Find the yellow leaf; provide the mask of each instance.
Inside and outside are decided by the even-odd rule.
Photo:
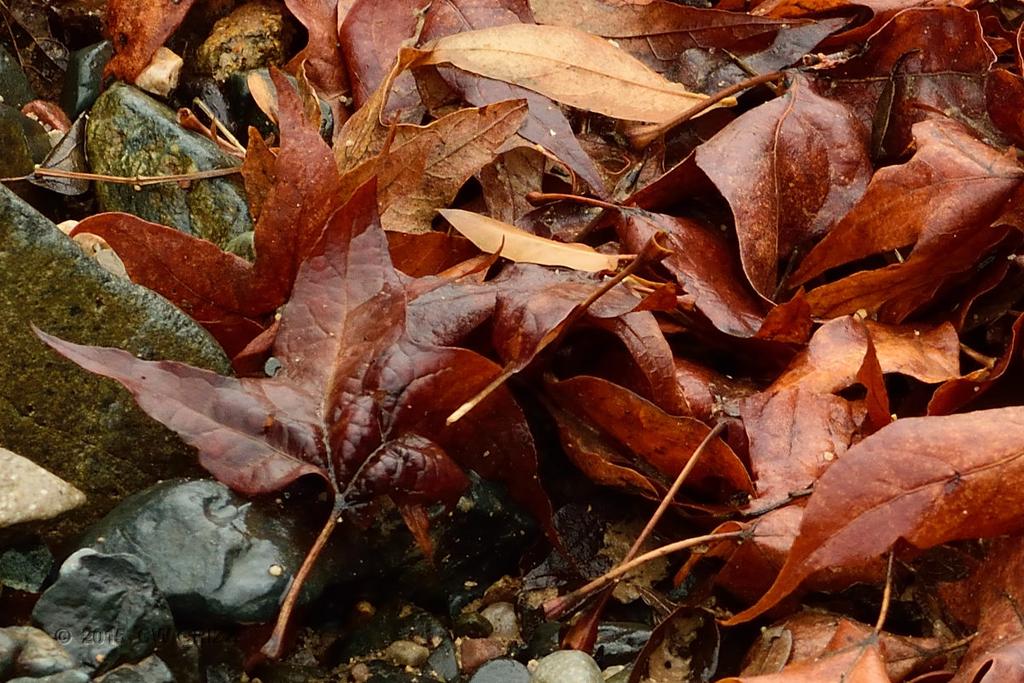
[[[510,24],[446,36],[426,46],[419,54],[413,65],[451,64],[463,70],[531,89],[564,104],[619,119],[659,123],[667,121],[707,97],[668,80],[607,40],[570,27],[524,24]],[[736,100],[726,99],[720,105],[732,105]]]
[[[495,253],[500,250],[501,256],[517,262],[566,267],[581,271],[592,272],[616,269],[619,261],[631,257],[612,254],[601,254],[587,245],[562,243],[539,237],[497,220],[467,211],[452,209],[438,211],[447,220],[463,235],[484,252]]]

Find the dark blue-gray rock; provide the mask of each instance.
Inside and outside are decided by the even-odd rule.
[[[31,100],[35,99],[35,95],[22,68],[17,61],[4,47],[0,46],[0,101],[18,109]]]
[[[93,105],[100,94],[102,87],[103,70],[114,53],[110,41],[102,41],[73,52],[70,56],[59,103],[72,121]]]
[[[480,667],[474,675],[470,678],[469,683],[530,683],[530,674],[526,666],[516,660],[508,659],[497,659],[489,662]]]
[[[7,683],[88,683],[92,678],[89,670],[81,668],[39,677],[19,677],[10,679]]]
[[[598,628],[598,634],[594,649],[594,657],[601,667],[607,667],[615,665],[624,665],[634,661],[650,639],[652,628],[646,624],[631,622],[602,622]]]
[[[4,152],[0,156],[0,177],[18,177],[31,173],[35,164],[41,162],[50,150],[49,137],[40,123],[24,115],[17,109],[6,104],[0,104],[0,148]]]
[[[196,55],[196,69],[202,73],[210,75],[219,81],[225,81],[232,73],[283,64],[288,50],[289,32],[281,6],[260,0],[240,5],[227,16],[215,22],[209,35],[198,48]]]
[[[150,656],[136,664],[129,664],[123,665],[95,679],[98,683],[174,683],[175,679],[172,673],[161,659],[155,656]]]
[[[62,673],[76,667],[78,663],[60,643],[43,630],[26,626],[12,626],[0,630],[0,673],[6,663],[6,674],[14,676],[39,677]],[[13,643],[13,656],[8,653]]]
[[[37,539],[34,539],[6,547],[0,547],[0,586],[6,586],[22,592],[39,593],[53,566],[53,556],[48,546]]]
[[[0,327],[4,332],[4,351],[0,356],[0,443],[86,493],[87,504],[47,528],[47,540],[58,541],[76,534],[103,515],[122,498],[162,479],[201,473],[193,452],[177,436],[141,413],[128,392],[114,382],[100,378],[59,357],[32,333],[31,323],[49,333],[79,343],[121,347],[146,359],[172,359],[226,373],[231,367],[219,346],[204,330],[173,305],[151,291],[108,273],[49,221],[8,190],[0,186]]]
[[[601,670],[593,658],[583,652],[574,650],[561,650],[548,655],[540,660],[531,675],[530,683],[604,683]]]
[[[181,174],[204,170],[235,167],[240,161],[223,152],[211,141],[180,126],[174,111],[133,87],[118,83],[105,91],[93,106],[87,127],[86,150],[95,172],[125,177]],[[97,198],[103,211],[123,211],[209,240],[223,247],[236,235],[253,229],[246,198],[241,182],[236,176],[192,181],[186,189],[175,183],[166,183],[138,188],[128,184],[96,183]]]
[[[249,85],[250,78],[259,78],[263,83],[263,87],[274,93],[276,89],[270,77],[268,68],[233,73],[225,82],[225,91],[239,126],[242,130],[250,125],[254,127],[265,137],[278,134],[276,125],[265,115],[256,103]],[[325,141],[330,142],[333,129],[333,115],[328,104],[320,100],[321,122],[320,132]],[[297,88],[297,82],[293,75],[285,74],[292,88]]]
[[[272,620],[291,577],[297,571],[314,539],[315,531],[273,503],[250,501],[214,480],[181,481],[166,481],[128,498],[85,534],[82,544],[105,553],[127,553],[142,559],[180,623],[207,626],[213,623],[252,623]],[[327,565],[319,567],[305,584],[304,601],[312,600],[322,589]]]
[[[181,84],[176,92],[176,102],[188,107],[197,113],[201,111],[216,118],[219,123],[235,135],[240,135],[244,138],[245,131],[239,130],[231,105],[220,83],[209,77],[197,77]],[[204,104],[201,108],[194,100],[199,100]],[[207,117],[201,117],[205,122]]]
[[[106,670],[122,663],[138,661],[154,652],[158,646],[175,638],[174,622],[168,605],[142,561],[133,555],[98,553],[90,549],[82,549],[71,555],[62,566],[57,581],[42,594],[32,613],[32,622],[58,639],[77,661],[86,666],[103,666]]]

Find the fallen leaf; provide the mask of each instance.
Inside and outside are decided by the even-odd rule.
[[[696,448],[711,430],[706,424],[692,418],[671,416],[649,402],[621,387],[596,377],[580,376],[556,382],[548,382],[547,389],[560,408],[601,432],[613,451],[622,448],[626,458],[630,455],[664,477],[658,489],[666,489],[686,464]],[[716,439],[707,448],[690,475],[687,485],[708,493],[727,494],[752,491],[752,487],[747,470],[724,441]],[[618,462],[629,462],[620,454]]]
[[[786,94],[743,114],[696,150],[695,161],[728,201],[734,216],[743,268],[755,290],[767,299],[775,299],[779,260],[787,261],[829,231],[863,194],[871,174],[867,145],[867,131],[847,107],[815,94],[806,80],[797,76]]]
[[[443,209],[438,212],[462,234],[484,252],[497,253],[504,257],[517,262],[566,267],[587,272],[614,271],[623,257],[616,254],[603,254],[586,245],[574,243],[562,243],[536,236],[507,224],[479,214],[456,209]]]
[[[1021,521],[1017,511],[1024,488],[1019,485],[1022,469],[1020,456],[1024,442],[1024,414],[1020,408],[1003,408],[956,415],[901,419],[854,446],[820,477],[807,504],[800,533],[772,588],[753,606],[726,621],[731,625],[751,620],[794,591],[805,578],[826,567],[840,567],[883,555],[902,539],[914,547],[924,549],[958,539],[995,536],[1020,529]]]
[[[451,64],[461,69],[533,90],[564,104],[620,119],[663,123],[704,98],[665,79],[605,40],[583,32],[563,27],[522,24],[508,24],[447,36],[436,40],[419,51],[417,65]],[[578,64],[581,55],[587,56],[585,65]]]
[[[815,333],[806,349],[793,360],[786,372],[764,391],[743,399],[740,409],[749,441],[749,456],[758,491],[756,507],[783,500],[812,484],[825,472],[848,455],[848,450],[862,429],[866,407],[840,395],[841,391],[864,380],[863,371],[870,347],[874,347],[878,375],[895,372],[914,377],[924,382],[937,383],[959,376],[959,342],[953,327],[947,324],[933,329],[893,328],[873,323],[865,324],[853,318],[840,318],[828,322]]]
[[[521,126],[527,114],[527,105],[518,99],[477,108],[464,109],[448,115],[426,126],[398,126],[389,151],[378,163],[381,220],[386,229],[407,232],[427,232],[438,210],[449,205],[465,182],[483,167],[495,159],[502,148]]]
[[[174,32],[196,0],[156,0],[141,5],[133,0],[109,0],[106,5],[105,34],[112,42],[115,53],[104,69],[105,75],[132,83],[150,62],[156,52]]]
[[[299,22],[308,30],[308,43],[289,63],[289,68],[294,72],[304,63],[307,74],[321,96],[330,104],[337,123],[344,120],[344,110],[341,101],[348,89],[344,60],[338,45],[339,0],[285,0],[286,7]]]
[[[861,200],[802,261],[790,280],[793,285],[800,285],[833,267],[920,242],[925,243],[965,227],[989,225],[1001,213],[1005,202],[1019,185],[1024,174],[1014,158],[976,139],[964,126],[947,119],[940,119],[915,125],[916,152],[905,164],[882,168],[873,176]]]

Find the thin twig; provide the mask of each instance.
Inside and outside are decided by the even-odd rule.
[[[893,558],[895,554],[890,550],[888,559],[885,584],[882,598],[882,602],[879,615],[873,630],[874,634],[877,635],[882,631],[889,609],[891,600],[892,588]]]
[[[287,593],[281,605],[273,632],[262,648],[261,653],[271,659],[278,659],[283,652],[285,635],[289,626],[292,614],[307,578],[341,518],[342,511],[340,506],[336,505],[305,558],[302,564],[290,583]]]
[[[181,174],[154,176],[117,176],[62,170],[63,169],[37,167],[31,173],[24,176],[0,178],[0,182],[13,182],[30,180],[34,177],[55,177],[140,186],[156,185],[166,183],[178,183],[204,179],[223,177],[236,174],[242,172],[240,167],[221,168],[204,170]]]
[[[667,122],[642,125],[626,131],[626,135],[635,149],[643,149],[656,139],[678,125],[685,122],[709,109],[723,100],[750,88],[779,79],[785,74],[781,71],[775,71],[770,73],[759,75],[745,80],[716,92],[700,102],[685,110],[675,117]]]
[[[679,473],[645,527],[638,536],[622,561],[627,562],[633,559],[649,536],[653,533],[656,526],[675,498],[682,485],[693,470],[704,451],[710,444],[724,429],[727,423],[719,421],[711,430],[694,450],[689,460]]]
[[[621,564],[576,590],[547,602],[543,606],[547,619],[554,619],[595,592],[616,581],[626,574],[648,562],[682,550],[723,540],[737,539],[749,535],[749,530],[704,535],[665,545],[638,556],[632,560]]]
[[[560,193],[548,193],[533,191],[526,194],[525,198],[527,202],[534,206],[540,206],[544,204],[559,201],[570,201],[595,207],[613,210],[621,210],[626,208],[613,203],[608,202],[598,199],[579,195]]]

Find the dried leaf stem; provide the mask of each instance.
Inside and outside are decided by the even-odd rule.
[[[663,497],[658,507],[619,564],[620,566],[633,560],[638,554],[644,543],[648,539],[671,504],[683,484],[696,465],[701,456],[707,447],[725,428],[725,422],[718,422],[694,450],[686,464],[680,471],[672,485]],[[613,586],[609,585],[604,588],[599,603],[593,608],[600,613],[607,601]],[[547,614],[548,618],[557,618],[560,614]],[[569,609],[573,605],[566,604],[562,609]]]
[[[31,173],[24,176],[0,178],[0,182],[11,182],[26,181],[36,177],[50,177],[74,179],[140,186],[146,186],[167,183],[178,183],[196,180],[224,177],[240,173],[240,167],[210,169],[181,174],[154,176],[117,176],[62,170],[63,169],[38,167]]]
[[[627,129],[625,133],[632,146],[637,149],[642,149],[646,147],[659,137],[675,127],[693,118],[722,101],[747,89],[783,78],[784,72],[780,71],[775,71],[755,76],[725,88],[713,94],[682,112],[671,120],[661,123],[640,125]]]
[[[742,538],[750,535],[748,529],[739,531],[716,533],[691,538],[665,545],[638,556],[630,561],[621,564],[576,590],[547,602],[543,606],[547,619],[555,618],[599,590],[615,582],[625,575],[643,564],[679,551],[718,541]]]
[[[261,654],[273,660],[279,659],[283,653],[285,637],[293,612],[306,580],[321,553],[341,518],[343,511],[342,506],[336,504],[314,543],[308,552],[301,566],[294,576],[279,610],[277,620],[271,635],[261,650]]]
[[[886,620],[891,601],[893,565],[894,553],[890,550],[888,557],[886,576],[885,583],[879,615],[873,630],[874,634],[877,635],[881,632]]]

